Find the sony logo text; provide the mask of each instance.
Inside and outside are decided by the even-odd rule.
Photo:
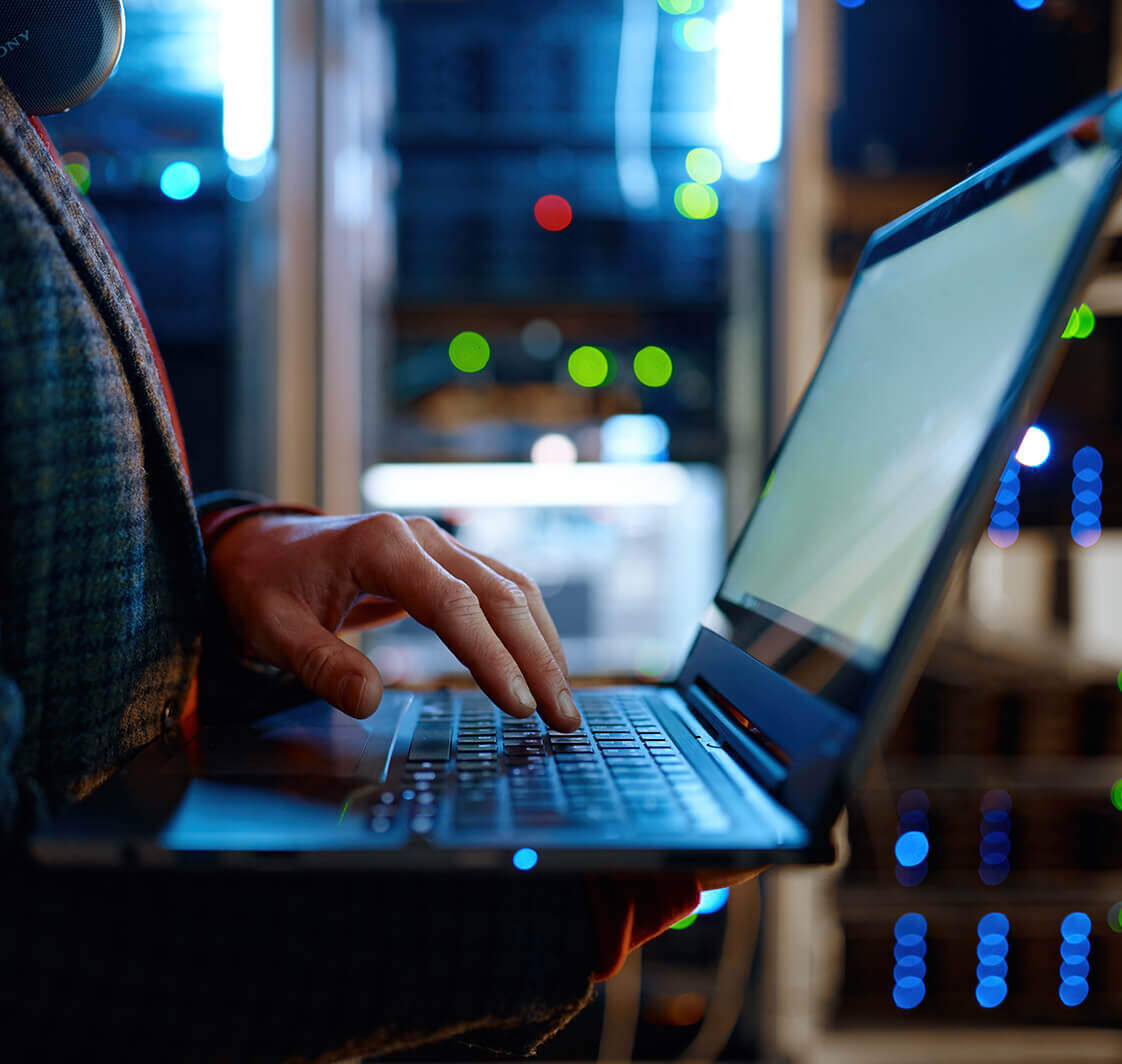
[[[12,51],[13,51],[29,41],[30,30],[24,30],[11,39],[0,43],[0,59],[4,58]]]

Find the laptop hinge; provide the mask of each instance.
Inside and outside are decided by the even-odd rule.
[[[696,713],[700,722],[720,747],[736,760],[769,792],[774,792],[788,779],[788,769],[780,759],[767,750],[763,744],[739,728],[735,729],[728,721],[726,713],[712,696],[695,682],[686,689],[686,701]],[[752,725],[738,713],[744,726],[750,729]]]

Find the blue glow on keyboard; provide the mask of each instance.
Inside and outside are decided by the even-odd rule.
[[[522,847],[513,854],[512,863],[516,869],[526,871],[535,867],[538,861],[538,854],[534,849],[527,847]]]

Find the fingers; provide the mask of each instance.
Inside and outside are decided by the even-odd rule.
[[[554,658],[568,678],[568,668],[560,638],[554,623],[545,605],[542,594],[536,582],[525,574],[481,553],[471,550],[441,530],[441,535],[461,550],[469,554],[500,575],[518,585],[526,596],[529,608],[539,630],[546,641]]]
[[[274,613],[274,623],[269,628],[273,663],[293,673],[306,688],[344,713],[360,719],[368,717],[375,711],[381,699],[383,687],[379,672],[368,658],[324,628],[309,609],[297,600],[279,604]]]
[[[516,581],[501,574],[434,525],[422,519],[408,522],[422,546],[451,574],[468,584],[476,594],[487,621],[519,665],[528,682],[542,717],[552,727],[567,731],[579,723],[571,693],[565,672],[530,607],[530,596]]]
[[[563,674],[531,614],[525,594],[517,585],[499,576],[469,554],[454,547],[433,524],[416,518],[411,524],[392,514],[375,514],[353,528],[354,578],[363,591],[395,599],[419,622],[433,629],[466,667],[486,694],[510,715],[525,717],[539,707],[545,721],[558,729],[571,730],[580,724],[574,705],[571,716],[565,712],[573,701]],[[415,533],[418,529],[425,542],[421,542]]]

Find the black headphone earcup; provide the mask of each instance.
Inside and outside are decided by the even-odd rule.
[[[115,69],[124,44],[124,13],[122,0],[1,0],[0,5],[0,78],[27,114],[46,115],[66,111],[92,97]]]

